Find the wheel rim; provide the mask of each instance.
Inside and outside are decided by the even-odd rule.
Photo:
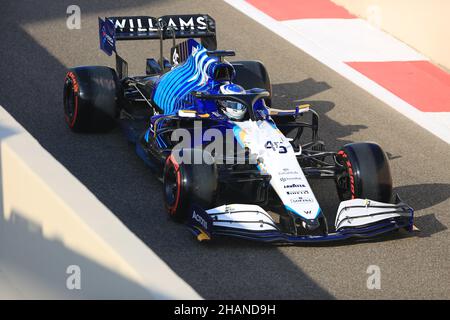
[[[174,167],[171,167],[168,171],[165,178],[164,191],[165,189],[165,196],[167,204],[171,207],[176,203],[178,191],[177,174],[177,173]]]
[[[338,158],[337,161],[345,170],[341,174],[337,176],[336,181],[336,183],[340,199],[343,201],[344,200],[348,200],[352,199],[353,196],[351,187],[350,174],[348,170],[349,170],[345,160],[342,158]]]
[[[337,178],[337,183],[340,195],[342,200],[348,200],[352,198],[351,188],[350,185],[349,176],[347,172]]]

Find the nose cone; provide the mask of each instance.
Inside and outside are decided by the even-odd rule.
[[[300,226],[305,230],[309,231],[313,231],[319,228],[321,224],[318,218],[314,219],[305,219],[297,218],[295,221],[296,225],[299,226]]]
[[[304,220],[302,223],[304,228],[310,231],[313,231],[319,228],[320,224],[319,219],[307,219],[309,220]]]

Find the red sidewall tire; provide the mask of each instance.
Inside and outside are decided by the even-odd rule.
[[[116,126],[116,120],[119,114],[122,94],[122,87],[117,77],[115,70],[111,68],[103,66],[82,66],[70,69],[66,74],[64,85],[64,110],[66,122],[71,129],[76,132],[94,133],[101,132],[108,132]]]
[[[345,145],[337,154],[338,161],[342,164],[348,177],[348,181],[346,190],[339,190],[339,183],[337,183],[338,187],[338,192],[341,200],[346,200],[358,198],[367,199],[382,202],[390,202],[392,197],[392,179],[388,159],[385,153],[378,144],[370,142],[359,142]]]
[[[182,167],[178,163],[174,157],[171,155],[167,158],[164,169],[163,182],[163,189],[165,204],[167,211],[171,217],[177,220],[183,220],[186,216],[186,211],[184,207],[184,202],[182,198],[184,194],[183,186],[183,182]]]
[[[346,172],[348,175],[348,182],[349,186],[350,197],[341,197],[341,200],[348,200],[357,198],[356,188],[355,183],[355,176],[352,165],[350,161],[346,152],[342,150],[340,150],[337,154],[345,168]]]
[[[64,114],[66,122],[71,129],[76,129],[77,123],[77,119],[79,107],[79,88],[78,81],[75,74],[70,71],[66,74],[64,91],[64,102],[65,114]],[[69,106],[68,104],[73,104],[73,110],[68,110]],[[73,101],[68,100],[73,98]]]
[[[217,167],[215,163],[209,164],[205,163],[199,164],[179,163],[174,155],[170,155],[166,160],[163,173],[163,193],[165,205],[169,215],[178,221],[183,221],[188,217],[192,203],[206,209],[212,208],[216,202],[218,186],[218,178]],[[191,154],[191,159],[195,159],[195,154],[201,152],[201,157],[208,156],[202,150],[188,149],[183,151]],[[210,160],[214,160],[209,154]]]

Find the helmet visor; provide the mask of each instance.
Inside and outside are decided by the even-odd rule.
[[[227,101],[223,104],[228,108],[229,108],[233,109],[237,111],[242,111],[246,109],[245,105],[242,104],[238,102],[232,101]]]

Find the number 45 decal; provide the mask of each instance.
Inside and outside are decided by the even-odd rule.
[[[282,154],[287,153],[287,148],[284,146],[279,142],[277,142],[267,141],[265,144],[265,148],[267,149],[271,149],[274,151],[278,151],[278,153]]]

